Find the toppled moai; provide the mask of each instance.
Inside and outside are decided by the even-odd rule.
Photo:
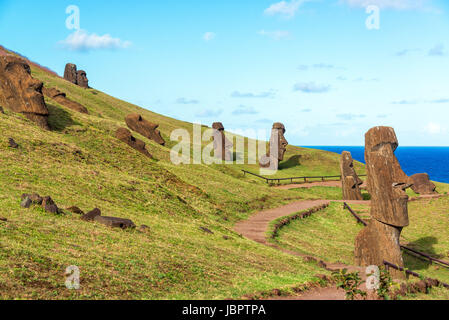
[[[116,138],[127,144],[134,149],[138,151],[146,156],[152,159],[152,155],[147,151],[145,142],[134,137],[128,129],[124,128],[118,128],[116,132]]]
[[[81,113],[88,114],[88,112],[87,108],[77,102],[71,100],[67,98],[65,93],[58,90],[59,89],[52,88],[48,88],[44,87],[43,90],[43,94],[48,97],[52,99],[58,103],[68,108]]]
[[[94,219],[95,222],[99,223],[112,228],[128,229],[129,228],[133,229],[137,227],[136,226],[132,220],[120,218],[112,217],[100,216],[96,216]]]
[[[358,176],[355,170],[352,156],[350,152],[344,151],[341,158],[340,164],[341,178],[342,184],[343,200],[363,200],[363,199],[360,187],[363,183],[363,182]]]
[[[165,141],[162,137],[160,131],[156,129],[160,126],[150,122],[144,119],[141,115],[137,114],[129,114],[125,119],[127,126],[132,130],[137,132],[143,136],[149,139],[154,141],[159,144],[165,146]]]
[[[233,161],[233,156],[232,152],[233,144],[226,137],[224,133],[224,127],[221,122],[217,122],[212,125],[213,130],[214,152],[214,156],[219,159],[226,161]]]
[[[410,178],[410,182],[413,183],[412,187],[411,187],[414,192],[418,194],[424,195],[428,195],[437,194],[435,184],[430,181],[430,176],[426,173],[419,173],[421,174],[416,174],[411,176]]]
[[[45,103],[44,97],[42,93],[43,83],[31,76],[31,69],[25,60],[19,58],[11,55],[0,56],[0,104],[12,111],[17,113],[21,113],[30,120],[36,123],[45,130],[49,130],[48,120],[49,112]]]
[[[269,150],[267,154],[259,158],[260,167],[269,169],[270,170],[278,170],[279,166],[279,162],[284,160],[284,157],[288,143],[284,136],[286,131],[285,126],[281,123],[274,123],[271,134],[269,145]]]
[[[376,265],[381,266],[385,260],[404,268],[400,244],[400,236],[403,228],[409,226],[408,207],[408,196],[405,191],[410,186],[408,177],[403,171],[394,153],[398,146],[398,141],[394,129],[389,127],[375,127],[368,131],[365,137],[365,157],[368,176],[367,184],[368,190],[371,195],[371,220],[367,227],[360,232],[355,241],[355,261],[357,265],[364,266]],[[399,278],[404,277],[402,272],[392,271],[392,275]]]
[[[87,74],[84,70],[77,70],[77,66],[75,64],[69,63],[67,63],[65,68],[64,75],[64,79],[70,82],[83,88],[89,88]]]

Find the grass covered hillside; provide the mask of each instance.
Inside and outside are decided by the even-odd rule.
[[[33,64],[31,73],[47,87],[54,87],[66,93],[68,98],[84,105],[89,111],[88,115],[75,112],[45,98],[51,115],[49,121],[53,131],[43,131],[22,116],[6,110],[0,117],[0,129],[3,137],[0,143],[0,216],[8,221],[0,221],[0,298],[41,299],[204,299],[237,298],[257,292],[268,292],[276,288],[289,288],[318,280],[315,275],[324,271],[313,264],[242,238],[232,231],[234,224],[260,209],[274,207],[302,198],[319,198],[319,195],[270,188],[264,182],[241,174],[241,169],[257,172],[257,165],[173,165],[170,161],[170,150],[176,143],[169,140],[171,131],[180,127],[192,132],[192,124],[165,117],[114,98],[95,89],[82,89]],[[20,208],[21,194],[33,192],[51,196],[61,209],[77,206],[86,212],[98,207],[104,215],[132,219],[137,226],[146,225],[151,229],[146,233],[130,230],[111,229],[99,224],[81,221],[78,215],[67,212],[61,215],[50,214],[37,207],[26,209]],[[290,146],[278,176],[316,175],[339,174],[339,156],[324,151],[310,150]],[[139,113],[149,121],[160,124],[160,130],[167,144],[164,148],[133,132],[134,136],[144,141],[156,160],[146,158],[114,137],[117,128],[125,126],[124,117],[133,112]],[[81,273],[81,289],[72,291],[65,288],[65,269],[72,265],[78,266]],[[7,138],[13,138],[19,145],[18,149],[9,148]],[[213,233],[205,232],[202,228],[208,228]]]

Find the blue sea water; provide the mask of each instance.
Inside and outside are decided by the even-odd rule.
[[[449,183],[449,147],[400,147],[396,150],[395,154],[399,161],[404,172],[409,176],[418,173],[428,173],[431,179],[431,180],[445,183]],[[344,151],[348,151],[352,153],[352,158],[365,164],[364,153],[364,147],[323,146],[314,146],[310,148],[329,151],[340,154]]]

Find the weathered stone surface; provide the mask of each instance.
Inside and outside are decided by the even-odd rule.
[[[143,141],[136,138],[132,136],[131,132],[128,129],[124,128],[119,128],[116,132],[116,138],[127,144],[131,147],[140,152],[146,156],[152,158],[152,156],[148,151],[146,148],[146,144]]]
[[[68,63],[67,65],[66,63],[64,74],[64,79],[74,84],[77,84],[77,66],[74,64]]]
[[[144,119],[138,114],[129,114],[125,119],[127,126],[132,130],[137,132],[148,139],[152,140],[161,145],[165,145],[165,142],[160,133],[158,129],[159,125],[150,122]]]
[[[367,184],[368,190],[371,195],[371,216],[375,219],[386,224],[398,227],[405,227],[409,225],[408,210],[408,197],[405,191],[410,186],[409,181],[409,177],[403,172],[399,163],[394,153],[398,146],[398,142],[393,128],[387,127],[375,127],[368,131],[365,137],[366,139],[365,158],[367,165],[367,171],[368,175]]]
[[[48,119],[49,113],[42,92],[43,83],[35,79],[31,75],[31,71],[30,67],[24,60],[11,55],[0,56],[0,104],[12,111],[17,113],[21,113],[30,120],[36,123],[45,130],[49,130]]]
[[[138,230],[139,232],[149,234],[151,230],[150,227],[149,227],[146,225],[141,225]]]
[[[366,141],[365,155],[368,177],[367,183],[371,198],[371,215],[372,219],[367,227],[360,232],[355,241],[355,262],[359,265],[363,266],[376,265],[381,266],[385,260],[404,268],[399,240],[403,227],[409,226],[408,209],[408,197],[405,191],[410,185],[408,184],[409,178],[402,170],[399,163],[394,154],[398,146],[398,142],[393,128],[387,127],[375,127],[368,131],[365,137]],[[403,273],[398,271],[391,271],[393,277],[404,278]]]
[[[436,194],[436,188],[435,184],[431,182],[428,174],[426,173],[419,173],[421,174],[416,174],[411,176],[410,179],[413,184],[411,187],[412,189],[415,193],[425,195]]]
[[[29,198],[32,202],[32,203],[37,205],[41,205],[43,201],[43,199],[39,194],[35,193],[31,194],[23,194],[21,197],[22,200]]]
[[[222,123],[217,122],[212,125],[213,130],[214,152],[214,156],[219,159],[226,161],[233,161],[233,156],[232,152],[233,144],[226,137],[224,133],[224,127]]]
[[[3,107],[0,106],[0,114],[5,114]]]
[[[284,136],[286,131],[285,126],[281,123],[274,123],[273,126],[269,146],[269,152],[261,157],[259,161],[260,167],[265,168],[272,170],[277,170],[279,167],[279,162],[284,160],[284,157],[288,143]]]
[[[8,139],[9,147],[16,149],[20,146],[13,140],[15,139],[10,138]]]
[[[102,224],[112,228],[122,228],[120,229],[136,228],[136,225],[131,220],[127,219],[118,218],[114,217],[96,216],[94,219],[94,221]]]
[[[31,199],[27,197],[28,198],[23,199],[21,203],[21,207],[24,208],[28,209],[29,208],[31,207],[32,203]]]
[[[93,221],[97,216],[101,216],[101,212],[100,209],[96,208],[81,217],[82,220],[87,221]]]
[[[77,72],[77,85],[83,88],[89,88],[88,80],[87,75],[87,74],[84,70],[80,70],[78,71]]]
[[[352,156],[350,152],[344,151],[341,158],[340,165],[340,169],[342,177],[342,184],[343,200],[363,200],[363,199],[360,187],[363,183],[363,182],[358,176],[355,170]]]
[[[61,213],[59,209],[51,197],[47,196],[48,197],[44,197],[42,202],[42,206],[44,209],[46,211],[50,213],[57,214]]]
[[[65,209],[68,211],[72,213],[80,215],[84,215],[85,213],[79,208],[75,206],[72,206],[72,207]]]
[[[43,94],[48,97],[54,100],[58,103],[68,108],[81,113],[88,114],[88,112],[87,108],[77,102],[71,100],[66,97],[66,94],[54,88],[45,88],[44,86],[43,90]]]

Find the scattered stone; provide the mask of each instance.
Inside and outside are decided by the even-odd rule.
[[[259,161],[260,167],[269,169],[270,170],[278,170],[279,166],[279,162],[284,160],[284,157],[288,143],[284,136],[286,131],[285,126],[281,123],[274,123],[272,130],[269,146],[269,152],[261,157]]]
[[[165,141],[162,137],[159,130],[156,129],[160,126],[150,122],[144,119],[138,114],[129,114],[125,119],[127,126],[132,130],[137,132],[143,136],[149,139],[154,141],[159,144],[165,146]]]
[[[0,112],[1,114],[5,114],[3,107],[0,106]]]
[[[206,233],[210,234],[214,234],[211,230],[205,227],[200,227],[200,230],[204,231]]]
[[[77,84],[77,66],[74,64],[69,63],[67,64],[66,65],[64,75],[64,79],[74,84]]]
[[[224,127],[221,122],[217,122],[212,124],[213,131],[214,155],[215,157],[224,161],[233,161],[233,156],[232,152],[233,144],[226,137],[224,133]]]
[[[30,120],[36,123],[45,130],[49,130],[48,119],[49,113],[42,92],[43,83],[31,76],[31,68],[23,59],[10,55],[0,56],[0,104],[10,110],[17,113],[21,113]]]
[[[102,215],[100,209],[96,208],[81,217],[82,220],[87,221],[94,221],[95,218]]]
[[[410,185],[408,184],[409,178],[403,171],[394,153],[398,146],[398,141],[394,129],[389,127],[375,127],[368,131],[365,137],[365,155],[368,178],[367,182],[368,190],[371,195],[371,220],[367,227],[360,232],[355,241],[355,261],[358,266],[383,265],[384,260],[402,267],[404,264],[399,240],[403,228],[409,226],[408,209],[408,197],[405,191]],[[391,272],[394,277],[403,278],[404,274],[400,271],[392,270]]]
[[[95,216],[94,221],[109,227],[114,228],[128,229],[129,228],[136,228],[136,225],[131,221],[132,220],[113,217]]]
[[[72,207],[65,209],[68,211],[72,213],[80,215],[84,215],[85,213],[79,208],[75,206],[72,206]]]
[[[415,174],[410,177],[410,183],[414,184],[411,187],[414,192],[418,194],[426,195],[437,194],[435,184],[430,181],[430,176],[426,173],[421,173],[419,174]]]
[[[20,146],[13,140],[15,139],[10,138],[8,139],[9,143],[9,147],[16,149]]]
[[[46,211],[50,213],[57,214],[61,213],[60,209],[57,206],[53,200],[50,196],[46,196],[48,197],[44,197],[42,202],[42,206],[44,209]]]
[[[145,225],[141,225],[138,230],[139,232],[149,234],[150,232],[150,227],[149,227]]]
[[[22,208],[26,208],[27,209],[31,207],[32,203],[31,199],[27,197],[28,198],[23,199],[20,205],[21,205]]]
[[[81,70],[77,71],[77,85],[81,87],[86,89],[89,88],[87,74],[84,70]]]
[[[223,239],[225,240],[229,240],[232,239],[228,236],[223,236]]]
[[[148,151],[146,148],[146,143],[141,140],[134,137],[128,129],[124,128],[118,128],[116,132],[116,138],[127,144],[134,149],[138,151],[146,156],[150,158],[152,158],[152,156]]]
[[[363,199],[360,187],[363,183],[363,182],[358,176],[355,170],[352,156],[350,152],[344,151],[342,155],[340,163],[340,167],[342,179],[342,184],[343,200],[363,200]]]
[[[35,193],[31,194],[23,194],[21,197],[22,200],[29,198],[32,202],[33,204],[37,205],[41,205],[43,201],[43,199],[39,194]]]
[[[88,114],[88,112],[87,108],[77,102],[71,100],[67,98],[65,93],[58,90],[54,88],[46,88],[44,87],[42,91],[44,95],[52,99],[58,103],[68,108],[81,113]]]

